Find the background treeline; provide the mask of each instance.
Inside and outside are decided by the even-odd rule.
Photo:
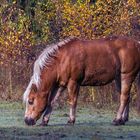
[[[46,45],[60,40],[70,36],[74,36],[85,39],[91,39],[114,35],[123,35],[131,37],[137,40],[140,40],[140,0],[1,0],[0,3],[0,67],[0,100],[22,100],[22,95],[31,77],[33,64],[36,58],[40,52]],[[88,102],[90,101],[98,107],[101,107],[105,105],[113,105],[116,100],[117,102],[117,94],[113,94],[115,93],[114,86],[115,85],[111,84],[103,87],[92,87],[82,88],[81,91],[80,99]],[[135,105],[136,101],[135,86],[133,86],[132,93],[132,104]]]

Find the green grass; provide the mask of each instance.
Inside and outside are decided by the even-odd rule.
[[[0,140],[34,140],[60,140],[58,139],[65,140],[123,140],[139,140],[140,138],[140,117],[136,115],[135,111],[131,111],[130,116],[130,121],[124,126],[113,126],[112,127],[111,122],[115,114],[110,108],[109,112],[108,110],[101,109],[99,110],[95,109],[91,106],[78,107],[77,112],[77,120],[75,125],[74,126],[70,126],[66,125],[66,124],[68,117],[67,113],[69,112],[69,108],[65,108],[56,110],[54,110],[50,121],[48,127],[30,126],[30,127],[25,125],[23,120],[24,118],[24,111],[22,103],[12,103],[2,102],[0,105]],[[39,120],[38,124],[41,121]]]

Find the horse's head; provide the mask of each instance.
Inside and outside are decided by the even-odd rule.
[[[47,96],[46,92],[39,92],[37,89],[36,85],[32,84],[31,87],[30,91],[29,91],[28,95],[24,95],[27,96],[25,100],[26,104],[25,119],[25,123],[28,125],[34,125],[36,122],[41,116],[45,109],[47,105],[47,99],[46,95]]]

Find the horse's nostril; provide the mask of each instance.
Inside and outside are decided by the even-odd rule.
[[[26,117],[24,120],[27,125],[35,125],[35,120],[31,118]]]

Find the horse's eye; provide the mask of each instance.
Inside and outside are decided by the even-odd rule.
[[[29,105],[33,105],[33,100],[28,100]]]

